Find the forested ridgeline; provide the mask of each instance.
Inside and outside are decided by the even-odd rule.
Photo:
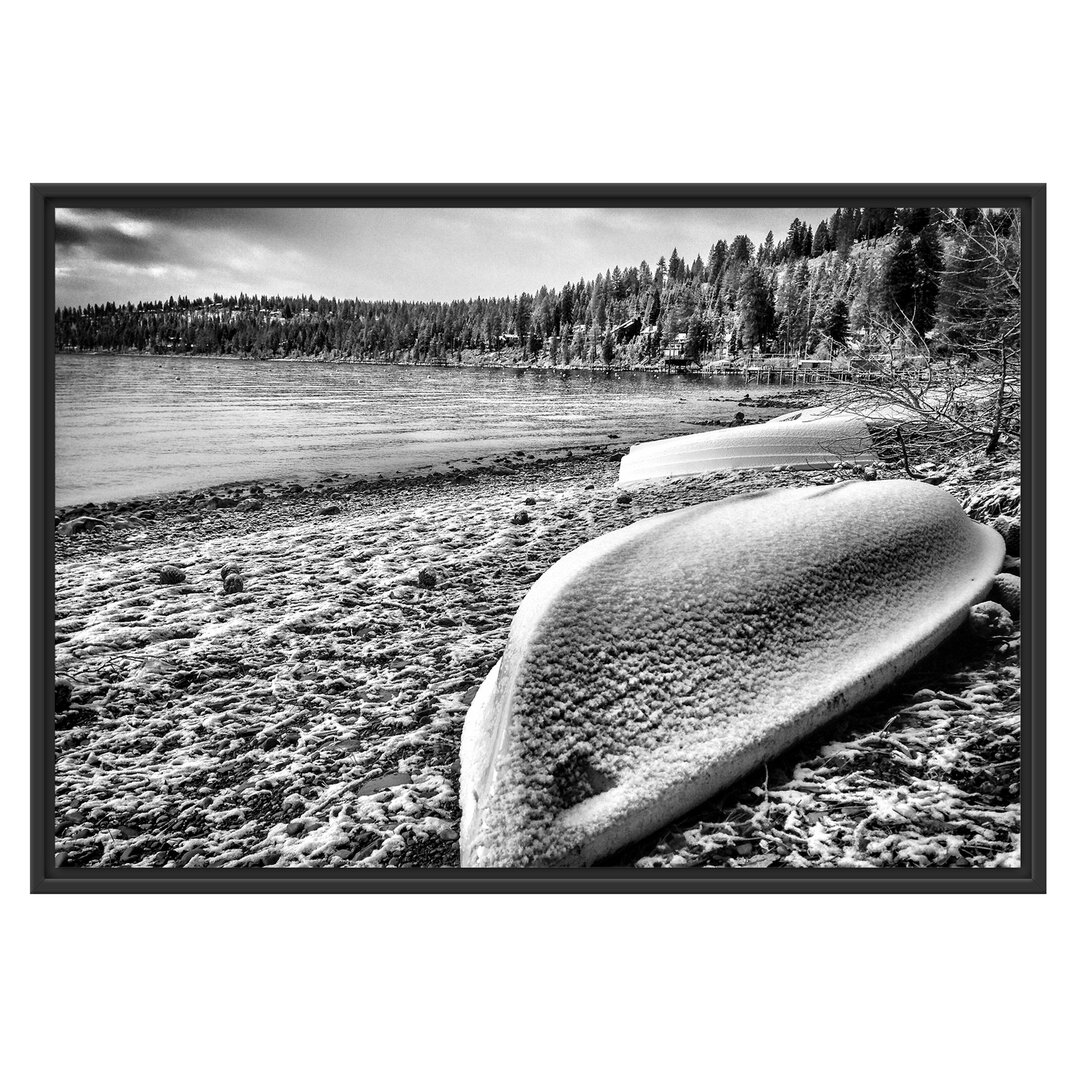
[[[962,354],[967,339],[986,340],[986,321],[1006,318],[1011,278],[1018,294],[1019,229],[1016,211],[1003,209],[841,208],[815,226],[796,218],[779,242],[771,233],[756,247],[744,234],[715,242],[707,254],[688,261],[676,250],[656,263],[610,269],[595,278],[513,297],[464,299],[451,302],[341,299],[309,296],[220,296],[57,309],[56,350],[133,352],[453,364],[463,362],[567,364],[743,362],[764,355],[790,360],[857,352],[904,338]]]

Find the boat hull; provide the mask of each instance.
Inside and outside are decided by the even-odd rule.
[[[465,722],[461,755],[461,861],[464,866],[585,866],[660,827],[882,688],[922,658],[963,622],[970,605],[985,597],[1003,558],[1003,541],[995,531],[970,521],[953,498],[935,486],[897,480],[778,490],[724,500],[650,518],[586,544],[563,559],[535,583],[515,616],[504,655],[476,695]]]

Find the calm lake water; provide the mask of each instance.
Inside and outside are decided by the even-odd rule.
[[[729,417],[747,388],[741,381],[638,373],[601,373],[342,365],[190,358],[62,355],[56,363],[56,504],[61,506],[200,488],[230,482],[293,478],[306,481],[332,472],[371,475],[516,449],[535,450],[607,441],[609,432],[631,442],[701,429],[685,422]]]

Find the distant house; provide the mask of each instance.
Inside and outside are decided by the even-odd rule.
[[[664,347],[663,356],[666,359],[680,359],[686,356],[688,345],[688,333],[680,333]]]
[[[798,365],[799,370],[808,371],[815,371],[830,372],[834,366],[834,361],[830,359],[823,359],[815,357],[798,360]]]
[[[642,325],[642,321],[640,317],[634,317],[613,328],[613,332],[616,343],[623,343],[630,340],[635,337],[640,333]]]
[[[851,368],[851,361],[847,358],[824,359],[816,357],[809,357],[798,362],[797,366],[799,370],[820,372],[826,374],[849,372]]]

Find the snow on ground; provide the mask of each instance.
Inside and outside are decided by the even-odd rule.
[[[511,618],[534,580],[556,560],[595,536],[653,514],[755,488],[806,484],[807,474],[691,477],[622,497],[614,490],[619,452],[507,456],[478,469],[441,469],[428,478],[263,491],[259,508],[200,509],[196,498],[151,501],[143,518],[120,507],[101,528],[58,537],[56,559],[56,666],[73,686],[71,704],[58,715],[56,739],[56,848],[58,864],[72,866],[405,866],[458,865],[458,739],[471,695],[503,651]],[[892,691],[785,755],[767,788],[757,778],[612,860],[623,864],[743,866],[772,858],[786,865],[834,865],[848,858],[872,865],[1007,865],[1018,857],[1018,631],[1006,642],[971,642],[923,671],[923,683]],[[1018,480],[978,464],[945,484],[989,519],[1017,508]],[[784,848],[774,842],[779,789],[804,784],[793,823]],[[245,591],[226,596],[218,569],[228,561],[239,565]],[[183,584],[160,585],[158,569],[167,562],[185,571]],[[433,588],[416,584],[424,568],[436,575]]]

